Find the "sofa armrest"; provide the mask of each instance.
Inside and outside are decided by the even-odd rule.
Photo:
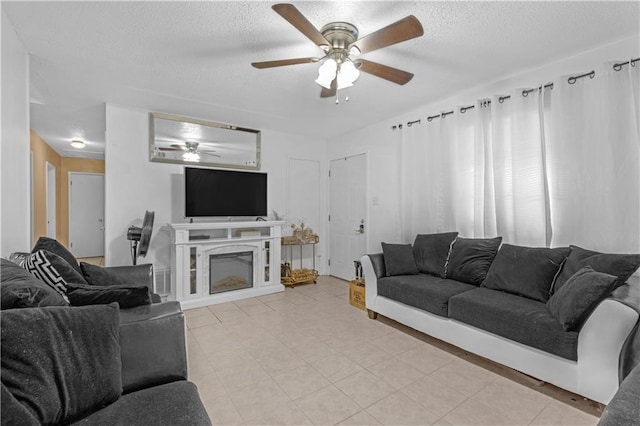
[[[126,393],[145,388],[178,380],[187,379],[187,362],[185,320],[179,302],[172,301],[158,304],[140,306],[120,311],[120,342],[121,348],[123,393]]]
[[[365,255],[361,258],[361,262],[365,284],[365,303],[367,309],[375,311],[375,300],[377,296],[377,279],[385,275],[378,275],[381,264],[384,269],[384,262],[382,254],[372,254],[370,255]]]
[[[119,266],[105,267],[104,270],[115,275],[126,284],[131,285],[137,285],[141,286],[144,285],[148,287],[150,292],[154,292],[153,265],[151,264],[143,264],[141,265]]]
[[[578,393],[600,402],[608,403],[618,389],[619,382],[618,378],[620,353],[623,345],[638,321],[638,312],[614,299],[608,298],[601,302],[592,313],[581,329],[578,338]]]

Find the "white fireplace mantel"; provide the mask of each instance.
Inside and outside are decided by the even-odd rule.
[[[168,224],[171,230],[171,253],[172,265],[171,272],[172,282],[170,299],[180,301],[184,309],[193,308],[274,293],[285,290],[280,281],[281,227],[285,221],[230,221],[228,222],[193,223]],[[251,251],[253,255],[253,287],[210,294],[209,271],[209,255],[215,253],[228,252],[243,252]]]

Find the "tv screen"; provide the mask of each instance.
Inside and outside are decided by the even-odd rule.
[[[185,181],[185,217],[240,216],[267,216],[267,173],[259,173],[209,169],[185,167],[184,177]]]

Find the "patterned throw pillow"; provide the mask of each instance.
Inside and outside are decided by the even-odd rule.
[[[68,304],[69,301],[66,295],[66,282],[59,272],[56,269],[51,262],[44,250],[38,250],[26,259],[23,267],[31,273],[37,278],[47,284],[59,293]]]

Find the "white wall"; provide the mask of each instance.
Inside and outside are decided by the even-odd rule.
[[[145,210],[155,211],[155,222],[149,252],[140,262],[152,262],[156,269],[170,268],[170,243],[167,223],[184,222],[182,185],[183,165],[149,162],[149,112],[108,104],[106,110],[105,193],[105,242],[106,264],[111,265],[130,265],[129,243],[126,239],[126,230],[131,225],[140,226]],[[326,187],[312,188],[298,200],[288,196],[288,169],[291,158],[321,160],[321,173],[326,176],[326,141],[262,128],[262,171],[268,173],[268,208],[284,215],[289,210],[292,203],[304,203],[304,197],[315,196],[319,197],[321,210],[326,212]],[[317,230],[323,242],[326,234],[326,224],[322,223]],[[318,259],[326,259],[325,245],[319,245]],[[232,123],[240,126],[244,125],[241,118]],[[217,117],[203,117],[215,121]],[[295,222],[299,218],[286,218]]]
[[[26,52],[6,14],[2,10],[1,15],[1,87],[0,91],[1,103],[1,125],[0,160],[1,167],[0,178],[1,203],[0,212],[0,254],[4,257],[15,251],[31,251],[30,238],[30,195],[29,112],[29,60]]]
[[[369,166],[367,182],[369,231],[367,241],[367,252],[381,252],[380,242],[400,242],[399,181],[399,142],[401,138],[401,130],[392,131],[391,126],[419,119],[425,126],[427,116],[435,115],[443,111],[451,111],[455,106],[473,104],[477,99],[507,92],[519,88],[527,88],[545,84],[560,76],[587,72],[598,67],[604,62],[614,60],[626,60],[640,56],[640,39],[636,36],[572,55],[562,60],[544,64],[537,68],[504,78],[498,81],[480,85],[470,90],[452,94],[444,99],[430,101],[425,99],[424,106],[393,117],[386,121],[332,139],[327,146],[328,160],[365,152],[369,159]]]

